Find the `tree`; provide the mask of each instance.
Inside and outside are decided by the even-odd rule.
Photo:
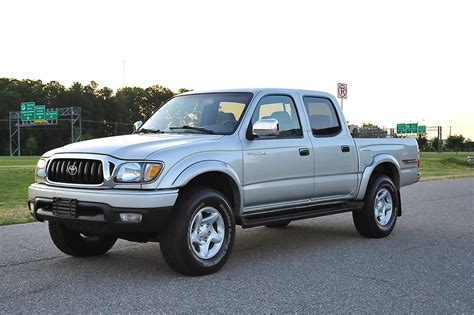
[[[465,139],[462,135],[451,135],[453,136],[449,136],[446,140],[446,148],[457,151],[463,149],[463,147]]]
[[[426,151],[428,148],[428,142],[426,134],[418,134],[417,140],[419,149],[422,151]]]
[[[114,92],[111,88],[99,86],[94,80],[85,85],[75,81],[71,86],[65,87],[55,80],[45,84],[39,80],[20,80],[9,78],[0,78],[0,155],[7,155],[9,151],[9,134],[8,111],[19,111],[20,102],[33,101],[37,104],[44,104],[48,109],[66,107],[81,107],[83,139],[94,138],[130,133],[132,129],[131,124],[138,120],[146,120],[163,104],[176,94],[169,89],[159,85],[153,85],[147,88],[135,87],[125,87]],[[32,151],[26,146],[28,141],[22,141],[22,151],[32,154],[41,154],[46,151],[66,144],[71,141],[70,132],[70,122],[66,117],[62,117],[58,124],[53,126],[40,126],[28,128],[34,135],[34,141],[36,141],[36,148]],[[188,89],[180,89],[181,93]]]
[[[27,152],[28,152],[30,156],[36,153],[38,145],[35,137],[32,136],[27,139],[26,146]]]
[[[434,151],[438,151],[439,138],[437,137],[433,138],[431,141],[431,145]]]
[[[465,140],[464,147],[467,151],[474,151],[474,141],[472,141],[472,140],[468,138],[469,139]]]

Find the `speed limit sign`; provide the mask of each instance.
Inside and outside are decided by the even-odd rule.
[[[347,84],[343,83],[339,83],[338,82],[337,87],[338,98],[343,99],[347,99]]]

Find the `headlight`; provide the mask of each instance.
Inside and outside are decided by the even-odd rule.
[[[131,162],[129,163],[125,163],[120,166],[117,173],[116,180],[118,182],[129,183],[150,182],[156,179],[162,170],[163,164],[159,163],[147,163]]]
[[[46,175],[46,160],[42,159],[39,159],[37,163],[35,173],[37,178],[40,179],[45,179]]]

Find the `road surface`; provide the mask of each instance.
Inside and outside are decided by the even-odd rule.
[[[38,223],[0,227],[0,313],[72,313],[182,312],[217,313],[252,312],[301,312],[344,313],[348,312],[393,313],[474,313],[474,178],[419,183],[402,189],[403,213],[392,235],[384,239],[367,239],[360,236],[353,226],[350,213],[290,223],[286,229],[270,229],[263,227],[244,230],[238,229],[233,252],[228,262],[220,272],[211,276],[193,278],[182,276],[171,271],[164,262],[157,243],[140,244],[121,241],[105,256],[83,259],[68,257],[59,252],[50,241],[46,224]]]

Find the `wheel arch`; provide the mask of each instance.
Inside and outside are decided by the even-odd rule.
[[[240,224],[241,210],[243,202],[243,198],[242,187],[238,176],[235,170],[229,165],[221,161],[203,161],[191,165],[181,172],[178,177],[174,180],[172,184],[174,188],[179,188],[181,191],[187,188],[199,186],[205,186],[216,190],[225,195],[231,204],[237,224]]]
[[[363,172],[360,186],[358,194],[356,199],[361,200],[364,198],[368,188],[371,184],[377,177],[381,175],[385,175],[391,178],[394,183],[398,191],[400,188],[400,166],[397,160],[392,156],[383,154],[375,157],[373,162],[370,166],[365,168],[364,172]]]

